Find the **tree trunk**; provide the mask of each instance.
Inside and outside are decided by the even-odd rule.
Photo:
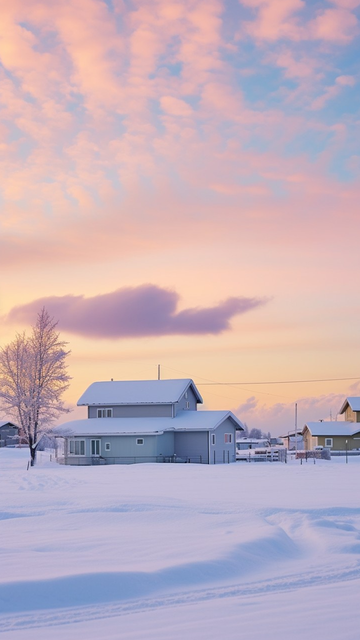
[[[30,466],[34,466],[36,461],[36,447],[33,447],[34,442],[32,437],[30,435],[29,440],[30,459]]]

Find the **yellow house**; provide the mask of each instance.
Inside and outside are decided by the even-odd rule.
[[[360,422],[360,397],[348,397],[344,402],[341,408],[339,413],[340,415],[344,414],[345,421],[350,422]]]
[[[304,449],[311,450],[318,446],[322,446],[336,451],[345,450],[360,449],[360,424],[355,422],[333,421],[318,421],[316,422],[308,422],[304,427],[302,433],[304,440]]]

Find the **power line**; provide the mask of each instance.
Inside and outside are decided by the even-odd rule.
[[[264,381],[256,382],[252,381],[232,382],[203,382],[197,383],[197,386],[220,386],[243,385],[259,385],[282,384],[289,384],[312,383],[322,382],[339,381],[343,381],[360,380],[360,377],[347,377],[345,378],[339,378],[317,379],[290,380],[270,381]]]
[[[189,373],[166,366],[162,368],[181,373],[189,378],[206,380],[214,385],[217,385],[214,381],[197,375],[193,376],[189,375]],[[257,394],[269,396],[277,398],[287,398],[287,396],[277,394],[273,394],[268,392],[264,392],[252,390],[247,388],[243,391],[249,392],[258,393]],[[235,398],[221,395],[216,393],[212,393],[213,397],[215,394],[215,396],[232,400]],[[195,383],[199,386],[205,383]],[[233,383],[225,383],[229,386]],[[240,382],[235,384],[241,384]]]

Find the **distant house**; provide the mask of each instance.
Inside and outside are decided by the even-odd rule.
[[[360,397],[348,397],[344,402],[339,412],[340,415],[344,414],[345,421],[326,421],[308,422],[304,427],[302,432],[304,440],[305,449],[311,450],[318,446],[322,446],[331,449],[340,451],[360,449]]]
[[[88,419],[66,422],[52,430],[58,441],[58,461],[65,464],[126,464],[140,462],[193,462],[211,464],[234,462],[236,458],[236,431],[245,429],[239,419],[229,411],[197,411],[197,405],[203,402],[200,393],[191,379],[163,380],[94,382],[82,395],[77,404],[88,408]]]
[[[13,423],[9,421],[0,421],[0,447],[15,446],[19,441],[19,427]]]
[[[350,422],[360,422],[360,397],[348,397],[344,402],[341,408],[339,413],[340,415],[344,414],[345,421]]]
[[[338,451],[356,449],[360,448],[360,424],[351,422],[337,421],[322,421],[317,422],[308,422],[304,427],[302,432],[304,440],[305,449],[309,450],[313,449],[317,446],[321,446]]]
[[[302,434],[298,430],[294,430],[289,432],[286,434],[281,436],[281,440],[282,439],[285,446],[288,450],[303,449],[304,447],[304,443]]]

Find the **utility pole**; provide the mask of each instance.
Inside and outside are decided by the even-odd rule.
[[[158,378],[156,379],[160,380],[161,379],[160,368],[160,364],[158,364]]]
[[[295,403],[295,449],[297,455],[298,446],[297,445],[297,403]]]

